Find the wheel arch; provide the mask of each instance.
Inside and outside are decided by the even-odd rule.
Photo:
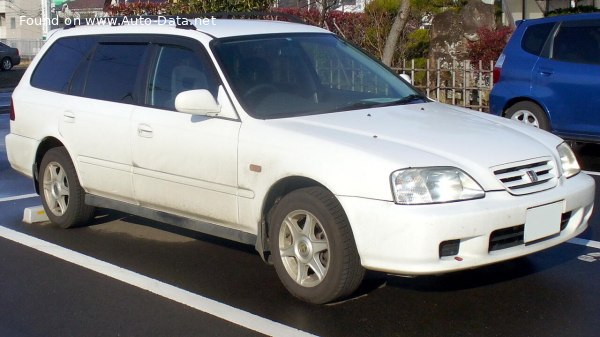
[[[518,103],[525,102],[529,102],[535,104],[541,108],[541,109],[544,113],[547,119],[550,129],[552,129],[552,126],[550,113],[547,107],[539,101],[533,98],[524,96],[522,97],[516,97],[511,99],[507,101],[503,108],[502,113],[502,117],[506,117],[507,112],[509,108]]]
[[[502,110],[502,117],[506,117],[507,110],[514,105],[521,102],[530,102],[539,106],[544,112],[549,119],[549,114],[548,110],[544,104],[535,99],[530,97],[523,96],[521,97],[515,97],[507,101],[504,106]]]
[[[64,147],[64,145],[61,141],[56,138],[52,137],[45,137],[40,144],[37,149],[32,169],[34,180],[34,185],[37,194],[40,194],[38,180],[39,182],[39,174],[40,164],[44,156],[50,149],[58,147]]]
[[[270,251],[268,242],[269,238],[269,219],[273,210],[283,196],[293,191],[301,188],[318,186],[330,191],[327,187],[315,180],[304,176],[288,176],[277,181],[270,187],[263,201],[261,212],[261,216],[257,236],[256,249],[259,253],[261,257],[265,262],[269,262]]]

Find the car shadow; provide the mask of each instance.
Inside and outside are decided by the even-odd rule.
[[[588,143],[584,144],[579,144],[573,148],[581,165],[583,170],[600,172],[600,156],[598,155],[600,152],[600,144],[595,144]]]

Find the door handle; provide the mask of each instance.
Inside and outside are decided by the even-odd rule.
[[[65,111],[63,114],[63,121],[67,123],[75,123],[75,116],[73,112],[69,111]]]
[[[138,126],[137,133],[138,131],[138,136],[146,138],[152,138],[153,136],[153,130],[149,125],[145,124],[139,124]]]
[[[554,70],[552,69],[544,68],[540,68],[539,70],[539,74],[542,76],[551,76],[554,72]]]

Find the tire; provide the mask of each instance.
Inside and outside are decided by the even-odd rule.
[[[550,129],[550,125],[547,117],[545,113],[540,106],[535,103],[528,101],[523,101],[515,104],[506,110],[505,114],[506,118],[519,121],[529,125],[537,127],[544,130],[549,131]]]
[[[12,61],[10,58],[6,57],[7,58],[2,59],[1,64],[1,70],[5,70],[6,71],[10,70],[13,66]]]
[[[362,282],[365,272],[360,261],[349,222],[341,206],[333,194],[321,187],[310,187],[292,191],[281,199],[272,213],[270,224],[270,246],[274,265],[279,278],[290,293],[300,299],[310,303],[321,304],[341,299],[348,296],[355,291]],[[308,224],[307,219],[311,220]]]
[[[81,187],[76,171],[68,153],[64,147],[58,147],[49,150],[44,156],[40,165],[39,178],[39,189],[45,211],[51,222],[55,225],[62,228],[70,228],[80,226],[88,223],[92,218],[94,214],[94,207],[86,205],[84,201],[85,193]]]

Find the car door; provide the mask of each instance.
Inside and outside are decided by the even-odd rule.
[[[534,70],[533,95],[539,98],[547,107],[551,122],[552,129],[557,133],[564,136],[577,138],[600,137],[600,114],[597,109],[600,104],[600,95],[597,94],[600,87],[600,20],[587,20],[584,21],[563,22],[555,33],[553,40],[549,47],[549,57],[540,58]]]
[[[65,97],[64,108],[59,119],[59,130],[78,166],[82,185],[90,193],[118,200],[129,202],[134,202],[131,162],[130,121],[134,105],[137,101],[136,90],[140,67],[147,54],[149,44],[145,42],[138,42],[134,39],[117,37],[105,37],[98,40],[91,54],[79,66],[70,84],[70,95]]]
[[[175,111],[175,97],[181,92],[196,89],[208,89],[216,98],[219,91],[218,81],[208,55],[199,43],[191,40],[171,38],[154,42],[153,58],[148,74],[145,96],[145,106],[138,106],[133,112],[130,133],[132,138],[133,178],[136,199],[143,206],[199,220],[230,226],[238,223],[237,200],[237,147],[240,122],[237,118],[217,118],[193,115]],[[219,99],[221,103],[226,99],[222,91]]]

